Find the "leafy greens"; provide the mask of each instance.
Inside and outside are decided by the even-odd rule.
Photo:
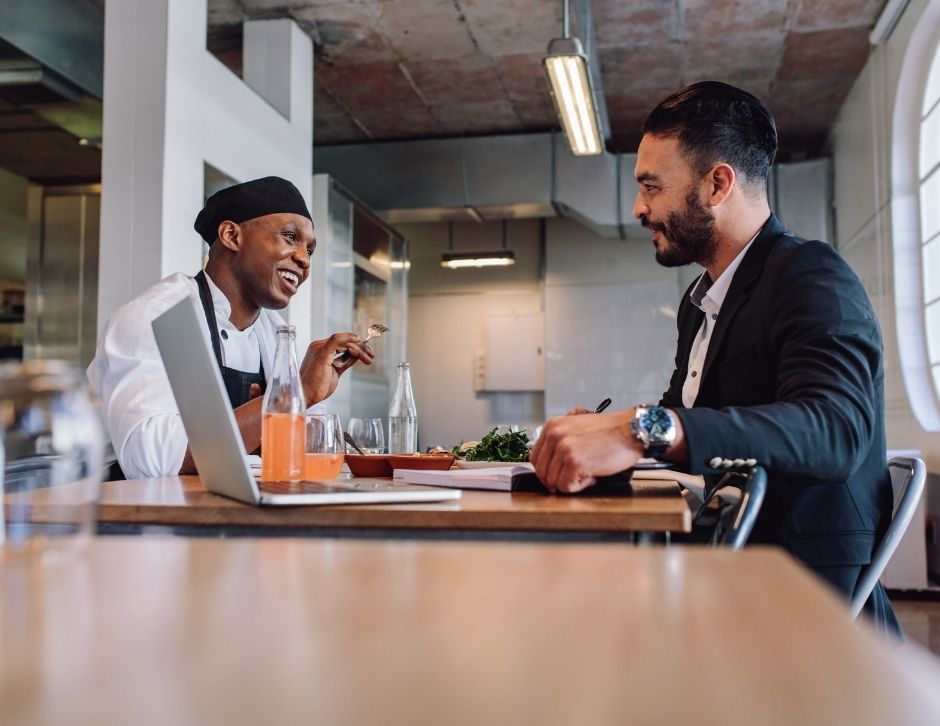
[[[528,437],[525,430],[514,431],[504,434],[497,434],[495,428],[484,436],[480,443],[475,446],[464,449],[459,445],[455,446],[450,452],[469,461],[525,462],[529,460]]]

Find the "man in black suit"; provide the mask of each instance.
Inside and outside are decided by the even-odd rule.
[[[748,93],[722,83],[704,82],[687,87],[661,102],[645,121],[635,173],[639,188],[633,213],[651,233],[657,261],[666,267],[698,263],[706,269],[681,299],[678,315],[678,348],[671,383],[658,406],[642,406],[615,414],[560,417],[547,422],[531,456],[538,475],[551,489],[573,493],[591,486],[598,477],[631,468],[641,456],[652,456],[678,463],[713,484],[727,469],[757,462],[768,471],[768,490],[750,541],[781,545],[849,599],[891,517],[892,495],[884,434],[882,344],[878,325],[862,284],[840,256],[825,242],[801,240],[788,232],[770,211],[766,184],[778,143],[774,120],[764,104]],[[868,605],[883,625],[897,627],[889,604],[880,585]]]

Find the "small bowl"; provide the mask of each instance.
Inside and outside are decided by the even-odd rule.
[[[444,470],[449,469],[456,458],[453,454],[445,453],[443,454],[392,455],[389,457],[392,469]]]
[[[393,475],[392,466],[390,462],[391,456],[386,454],[371,454],[367,455],[353,454],[345,454],[345,460],[353,476],[358,477],[390,477]]]

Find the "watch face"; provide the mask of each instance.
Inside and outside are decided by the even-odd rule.
[[[669,435],[673,426],[672,419],[666,410],[660,407],[654,407],[645,410],[640,419],[640,423],[642,428],[648,435],[650,439],[654,441],[666,439]]]

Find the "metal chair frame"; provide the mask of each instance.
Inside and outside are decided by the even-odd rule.
[[[897,485],[892,475],[892,486],[894,490],[894,508],[891,522],[886,531],[884,536],[874,552],[870,564],[865,567],[857,584],[851,602],[852,617],[857,617],[874,589],[886,566],[908,528],[924,490],[926,479],[926,464],[919,458],[895,457],[889,461],[889,468],[905,473]]]

